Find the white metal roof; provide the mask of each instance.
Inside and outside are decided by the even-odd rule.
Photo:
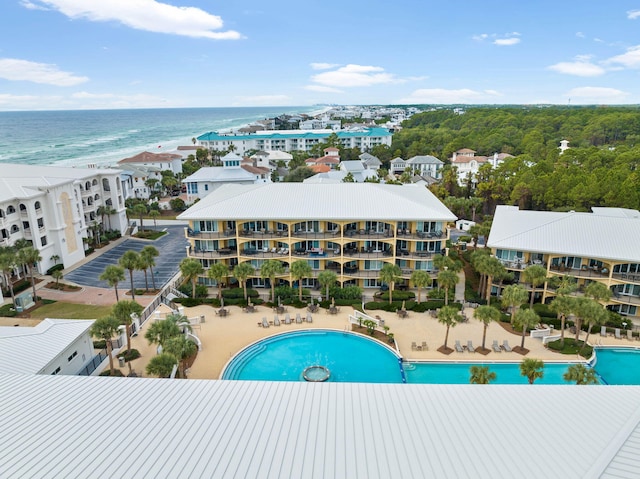
[[[47,318],[34,327],[0,327],[0,373],[15,373],[38,374],[65,349],[88,330],[95,320],[75,320],[53,319]]]
[[[183,180],[182,183],[201,182],[221,182],[244,181],[253,181],[256,176],[252,174],[240,167],[222,167],[205,167],[201,168]]]
[[[354,220],[358,219],[455,221],[456,217],[425,186],[411,185],[390,185],[370,183],[313,184],[305,183],[266,183],[254,185],[225,185],[215,190],[179,216],[180,220],[215,219],[301,219]]]
[[[638,243],[640,236],[640,213],[635,217],[629,214],[620,214],[619,208],[612,211],[602,211],[608,209],[598,208],[595,213],[559,212],[549,212],[520,210],[515,206],[506,206],[502,205],[497,207],[488,240],[487,245],[493,248],[528,251],[571,256],[608,259],[619,261],[640,262],[640,249]]]
[[[429,385],[219,381],[122,378],[0,375],[0,470],[3,477],[38,477],[235,478],[345,478],[352,479],[449,477],[532,478],[577,478],[598,477],[622,449],[638,456],[640,447],[629,434],[640,420],[640,387],[592,386],[528,386]],[[576,408],[592,412],[586,416],[572,413]],[[122,398],[129,398],[136,407],[127,407]]]

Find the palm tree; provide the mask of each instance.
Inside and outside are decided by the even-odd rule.
[[[116,297],[116,301],[119,301],[118,292],[118,283],[125,280],[124,268],[116,265],[110,265],[105,268],[104,272],[100,275],[99,280],[107,282],[109,286],[113,286],[115,290]]]
[[[243,287],[244,295],[244,299],[247,300],[247,281],[250,276],[254,275],[255,271],[254,267],[248,262],[244,262],[239,264],[234,267],[233,271],[233,275]]]
[[[260,271],[260,275],[262,279],[269,279],[271,287],[271,297],[272,301],[275,301],[275,281],[277,276],[285,273],[285,269],[281,262],[277,260],[266,260],[262,265]]]
[[[489,371],[489,366],[479,366],[475,365],[470,367],[470,384],[489,384],[490,382],[495,380],[497,376],[495,372]]]
[[[8,248],[2,248],[0,251],[0,271],[3,274],[4,280],[8,287],[10,291],[12,301],[15,305],[15,295],[13,287],[13,282],[11,281],[11,277],[14,271],[17,266],[16,256],[13,251]]]
[[[178,326],[178,322],[167,317],[167,319],[153,322],[148,328],[145,334],[145,338],[149,344],[157,344],[163,348],[167,340],[173,337],[181,335],[182,333],[180,326]]]
[[[486,294],[487,305],[490,305],[491,297],[491,292],[493,280],[498,278],[501,279],[506,275],[506,270],[502,263],[498,259],[494,257],[489,257],[484,266],[487,277]]]
[[[312,274],[312,268],[306,260],[301,259],[293,262],[290,269],[291,275],[294,280],[298,280],[299,300],[302,303],[302,280],[311,276]]]
[[[522,274],[522,278],[526,283],[530,283],[532,288],[531,293],[530,308],[533,308],[534,299],[537,286],[543,284],[547,277],[547,272],[546,268],[540,265],[531,265],[523,270]]]
[[[139,215],[138,216],[140,220],[140,231],[144,231],[143,222],[143,216],[147,214],[147,206],[141,203],[137,203],[133,208],[133,213],[137,215]]]
[[[143,248],[140,253],[140,257],[143,259],[142,263],[150,270],[152,281],[153,289],[156,290],[155,276],[154,274],[153,267],[156,266],[155,258],[159,256],[159,251],[154,246],[148,245]]]
[[[501,297],[502,305],[508,307],[510,311],[511,319],[511,323],[513,326],[515,311],[519,307],[527,301],[529,295],[526,289],[519,285],[510,285],[505,287],[502,293]]]
[[[537,359],[531,358],[525,358],[520,365],[520,369],[521,375],[527,377],[529,384],[534,384],[534,380],[543,378],[544,374],[543,370],[544,366],[543,361]]]
[[[564,345],[564,337],[565,325],[566,317],[575,312],[577,307],[576,298],[572,296],[567,296],[560,293],[550,304],[550,308],[555,311],[558,317],[561,321],[561,325],[560,328],[561,332],[561,336],[560,340],[563,347]]]
[[[450,327],[455,327],[458,322],[460,318],[458,309],[454,307],[450,306],[443,306],[438,312],[437,318],[439,323],[446,326],[446,333],[443,348],[445,351],[448,350],[447,344]]]
[[[22,248],[18,252],[18,256],[17,260],[19,264],[27,266],[29,273],[31,281],[33,294],[33,300],[36,301],[37,299],[35,284],[34,270],[35,264],[42,260],[42,259],[38,250],[31,246]]]
[[[439,254],[435,254],[433,258],[433,264],[436,269],[441,270],[448,269],[453,271],[458,272],[462,270],[462,262],[458,260],[453,260],[450,256]]]
[[[112,352],[112,345],[111,340],[118,330],[120,324],[117,319],[111,316],[98,319],[93,323],[90,331],[92,335],[105,341],[106,345],[107,355],[109,359],[110,375],[114,375],[114,366]]]
[[[155,356],[151,359],[146,367],[146,372],[147,374],[156,376],[160,378],[169,378],[172,372],[174,367],[178,364],[178,359],[172,355],[167,353],[162,353],[162,354]]]
[[[149,213],[149,215],[152,219],[154,223],[154,229],[157,229],[157,218],[161,215],[159,211],[155,209],[152,209]]]
[[[581,309],[581,315],[583,320],[587,322],[588,326],[587,334],[580,350],[581,354],[587,344],[593,326],[600,326],[605,324],[608,319],[608,314],[607,310],[603,308],[601,304],[594,300],[587,300],[583,305]]]
[[[117,210],[115,209],[110,205],[105,205],[105,213],[108,223],[109,230],[112,230],[111,223],[111,215],[117,214]]]
[[[60,256],[56,254],[55,254],[50,257],[50,260],[54,262],[55,265],[57,265],[59,260],[60,260]]]
[[[563,376],[563,380],[570,382],[574,381],[578,385],[583,385],[598,384],[599,382],[596,375],[594,370],[585,366],[584,364],[575,364],[568,367],[567,372]]]
[[[482,322],[484,326],[483,326],[482,349],[486,349],[485,346],[487,328],[491,322],[498,321],[500,320],[500,311],[493,307],[485,305],[481,305],[474,310],[474,318]]]
[[[611,291],[604,283],[596,282],[590,282],[585,288],[584,295],[593,299],[599,303],[605,303],[609,301],[612,295]]]
[[[131,351],[131,335],[130,326],[132,322],[132,314],[139,315],[143,310],[142,306],[136,302],[131,300],[122,300],[112,306],[112,315],[120,324],[125,325],[127,341],[127,350]]]
[[[198,277],[205,271],[200,261],[194,259],[188,258],[184,258],[179,265],[180,271],[186,282],[191,282],[192,286],[192,298],[196,298],[196,285]]]
[[[145,292],[149,292],[148,283],[148,279],[147,270],[152,269],[155,264],[155,262],[152,257],[147,255],[143,255],[141,251],[138,256],[139,261],[137,269],[143,271],[144,275],[145,285]]]
[[[487,249],[483,249],[473,251],[470,257],[472,266],[480,276],[479,286],[477,291],[478,295],[483,295],[486,288],[486,274],[487,264],[490,257]]]
[[[321,287],[325,288],[326,294],[326,300],[329,301],[329,290],[331,286],[335,284],[337,280],[337,276],[335,272],[328,270],[324,270],[318,274],[318,281]]]
[[[379,272],[379,278],[381,282],[387,284],[389,287],[389,304],[393,303],[392,302],[392,296],[394,287],[396,282],[401,278],[402,272],[398,265],[389,263],[385,263]]]
[[[522,335],[521,348],[524,349],[526,334],[527,330],[534,327],[540,322],[540,318],[533,309],[527,309],[525,310],[519,310],[516,314],[514,319],[515,325],[522,328]]]
[[[59,280],[63,278],[63,274],[62,271],[58,270],[56,270],[51,273],[52,278],[56,279],[55,280],[55,286],[56,290],[59,289]]]
[[[229,269],[227,265],[220,262],[216,262],[210,266],[210,267],[207,271],[207,277],[216,281],[218,288],[218,299],[222,299],[222,283],[225,278],[229,275]]]
[[[411,280],[418,291],[418,303],[422,302],[421,301],[421,292],[422,288],[430,286],[432,283],[432,279],[430,275],[427,271],[421,270],[414,270],[411,276]]]
[[[184,361],[196,353],[197,347],[195,343],[182,335],[169,338],[163,348],[163,351],[177,358],[181,366],[181,377],[186,379],[186,367]]]
[[[130,250],[125,252],[119,260],[119,266],[124,269],[129,271],[131,287],[131,291],[132,299],[135,300],[135,289],[133,279],[133,272],[139,268],[140,262],[140,257],[138,252]]]
[[[456,272],[451,270],[446,269],[439,272],[437,277],[438,285],[439,289],[444,289],[445,293],[445,306],[449,305],[448,304],[449,294],[449,290],[454,287],[459,281],[459,277]]]

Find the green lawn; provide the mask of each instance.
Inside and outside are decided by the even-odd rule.
[[[109,315],[111,311],[111,306],[105,306],[85,305],[81,304],[58,302],[41,306],[30,313],[31,319],[42,319],[46,318],[59,319],[96,319]]]

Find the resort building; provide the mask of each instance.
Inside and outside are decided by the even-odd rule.
[[[494,169],[501,164],[504,160],[514,156],[506,153],[495,153],[490,157],[480,155],[476,156],[476,151],[468,148],[464,148],[453,153],[452,157],[450,160],[452,165],[456,167],[458,175],[458,184],[462,186],[470,179],[473,185],[477,185],[477,175],[480,167],[486,164],[491,164]]]
[[[90,329],[94,322],[93,320],[67,320],[47,318],[34,327],[28,327],[0,326],[0,373],[9,374],[75,375],[81,372],[87,363],[91,361],[94,356],[94,349]]]
[[[177,174],[182,173],[182,163],[183,157],[181,154],[163,153],[158,154],[146,151],[134,156],[118,161],[118,167],[125,170],[128,166],[141,167],[153,166],[160,171],[170,170],[174,175]]]
[[[316,287],[318,273],[324,270],[333,270],[342,286],[351,284],[366,288],[380,288],[379,272],[385,263],[397,264],[401,269],[403,282],[407,283],[414,270],[434,271],[432,256],[443,251],[448,237],[448,223],[457,219],[426,187],[411,185],[388,185],[372,183],[306,184],[295,183],[250,185],[224,185],[177,217],[190,222],[186,232],[189,243],[188,256],[202,262],[205,269],[219,261],[232,268],[239,263],[248,262],[255,268],[255,275],[248,283],[254,287],[269,287],[268,280],[260,278],[260,267],[268,258],[281,261],[285,269],[277,282],[294,285],[289,269],[292,262],[302,259],[308,261],[313,271],[312,277],[303,279],[303,287]],[[199,279],[202,284],[214,285],[205,275]]]
[[[309,151],[313,146],[325,142],[332,133],[337,135],[343,147],[348,148],[358,148],[363,151],[370,149],[378,145],[391,145],[392,134],[386,128],[363,128],[355,130],[343,130],[335,131],[327,129],[319,130],[280,130],[272,132],[263,131],[252,134],[241,134],[210,132],[197,137],[200,146],[210,149],[221,150],[228,150],[230,146],[238,153],[242,155],[249,150],[259,150],[300,151]]]
[[[198,199],[202,199],[221,186],[225,184],[242,184],[267,183],[271,182],[270,174],[270,170],[266,168],[253,166],[253,164],[243,164],[243,158],[232,152],[221,158],[222,167],[203,167],[182,181],[186,185],[187,195],[187,202],[192,202]]]
[[[12,164],[4,164],[0,182],[0,245],[11,246],[19,239],[31,241],[34,248],[38,250],[42,259],[37,265],[38,272],[43,273],[59,262],[66,268],[82,260],[85,256],[85,248],[83,240],[96,233],[95,227],[105,221],[107,229],[125,231],[127,224],[123,192],[120,177],[121,171],[112,169],[76,168]]]
[[[516,282],[520,281],[521,273],[528,265],[539,264],[547,269],[548,278],[570,276],[576,279],[580,291],[589,283],[595,281],[605,284],[613,293],[607,308],[638,320],[640,316],[640,249],[637,242],[640,237],[640,211],[618,208],[592,208],[592,213],[524,211],[515,206],[497,206],[487,245],[492,252],[515,277]],[[537,288],[539,299],[546,303],[555,297],[554,281],[547,281]],[[494,284],[494,292],[498,293],[499,284]]]

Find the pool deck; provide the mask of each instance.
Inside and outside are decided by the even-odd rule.
[[[203,346],[188,374],[190,379],[218,379],[226,363],[242,349],[252,343],[268,336],[294,330],[323,328],[339,330],[350,329],[348,317],[352,309],[344,306],[337,315],[331,315],[323,310],[313,315],[313,323],[308,323],[263,327],[257,325],[264,317],[273,322],[275,313],[265,306],[258,306],[255,313],[245,313],[238,307],[226,307],[231,313],[225,317],[219,317],[211,306],[205,305],[185,309],[186,316],[192,319],[205,315],[205,322],[197,325],[193,331],[200,339]],[[401,355],[408,361],[449,361],[479,363],[502,362],[522,362],[523,356],[514,352],[491,352],[485,356],[478,353],[456,352],[446,355],[436,351],[444,342],[446,328],[427,313],[409,312],[407,319],[399,319],[396,314],[376,311],[385,321],[394,335]],[[450,329],[448,344],[451,348],[458,339],[463,346],[470,340],[477,349],[481,344],[483,327],[479,321],[473,319],[473,309],[468,309],[466,313],[470,320]],[[585,361],[576,355],[560,355],[545,348],[540,340],[527,337],[524,346],[531,351],[527,356],[550,362]],[[145,331],[152,319],[143,328],[140,334],[132,339],[132,346],[140,351],[143,356],[132,363],[133,369],[140,375],[145,375],[144,370],[149,359],[155,355],[155,345],[150,346],[144,338]],[[490,348],[494,339],[501,343],[506,339],[511,347],[519,345],[522,337],[511,333],[494,322],[487,329],[486,346]],[[590,343],[595,345],[628,346],[640,347],[640,342],[623,340],[591,334]],[[412,351],[410,344],[415,341],[419,345],[425,340],[428,345],[429,351]],[[307,312],[289,307],[287,311],[293,320],[298,312],[305,318]],[[162,313],[170,312],[166,306],[162,306]],[[574,337],[567,331],[567,337]],[[285,315],[280,315],[281,322]],[[129,372],[123,368],[123,373]]]

